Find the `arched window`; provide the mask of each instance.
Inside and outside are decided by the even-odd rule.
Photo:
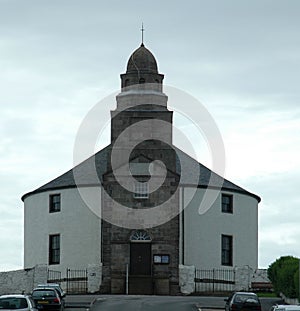
[[[139,80],[139,84],[144,84],[145,83],[145,79],[144,78],[140,78]]]
[[[130,241],[134,242],[141,241],[147,241],[151,242],[152,240],[150,236],[147,231],[143,230],[137,230],[133,231],[130,237]]]

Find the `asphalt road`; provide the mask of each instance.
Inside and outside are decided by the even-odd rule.
[[[141,296],[109,295],[90,295],[86,296],[68,296],[66,300],[67,311],[86,311],[92,301],[96,299],[96,302],[90,311],[103,311],[101,310],[110,311],[137,311],[141,310],[146,311],[188,311],[199,310],[200,307],[202,311],[220,311],[224,310],[224,297],[220,297],[178,296]],[[275,298],[261,298],[262,307],[262,311],[269,311],[271,306],[277,303],[280,303],[280,300]]]

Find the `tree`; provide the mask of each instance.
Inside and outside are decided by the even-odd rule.
[[[274,290],[276,294],[283,293],[286,297],[293,298],[298,297],[299,287],[298,283],[299,281],[299,259],[292,256],[282,256],[270,265],[268,269],[268,276],[271,281],[273,285]]]
[[[298,269],[295,273],[294,277],[294,281],[296,289],[296,292],[299,299],[300,299],[300,296],[299,289],[300,291],[299,286],[299,267],[298,265]]]

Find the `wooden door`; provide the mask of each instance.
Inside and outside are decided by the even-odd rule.
[[[147,275],[151,275],[151,243],[145,243],[139,242],[141,243],[131,243],[130,246],[130,275],[142,275],[146,276]]]

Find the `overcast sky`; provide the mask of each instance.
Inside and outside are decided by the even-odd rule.
[[[33,190],[70,169],[73,164],[73,146],[78,128],[83,118],[98,101],[120,88],[119,74],[125,72],[128,57],[141,43],[140,23],[144,22],[145,32],[145,44],[153,53],[158,61],[159,71],[165,75],[164,83],[185,91],[198,99],[209,111],[217,123],[222,134],[226,150],[226,178],[261,197],[262,201],[259,205],[259,267],[266,267],[281,255],[300,256],[300,88],[300,2],[296,0],[234,0],[179,1],[171,0],[134,1],[24,0],[0,0],[0,157],[1,161],[0,172],[1,201],[0,208],[0,270],[18,269],[23,267],[23,204],[20,198],[25,193]],[[209,159],[203,157],[203,164],[209,165]]]

